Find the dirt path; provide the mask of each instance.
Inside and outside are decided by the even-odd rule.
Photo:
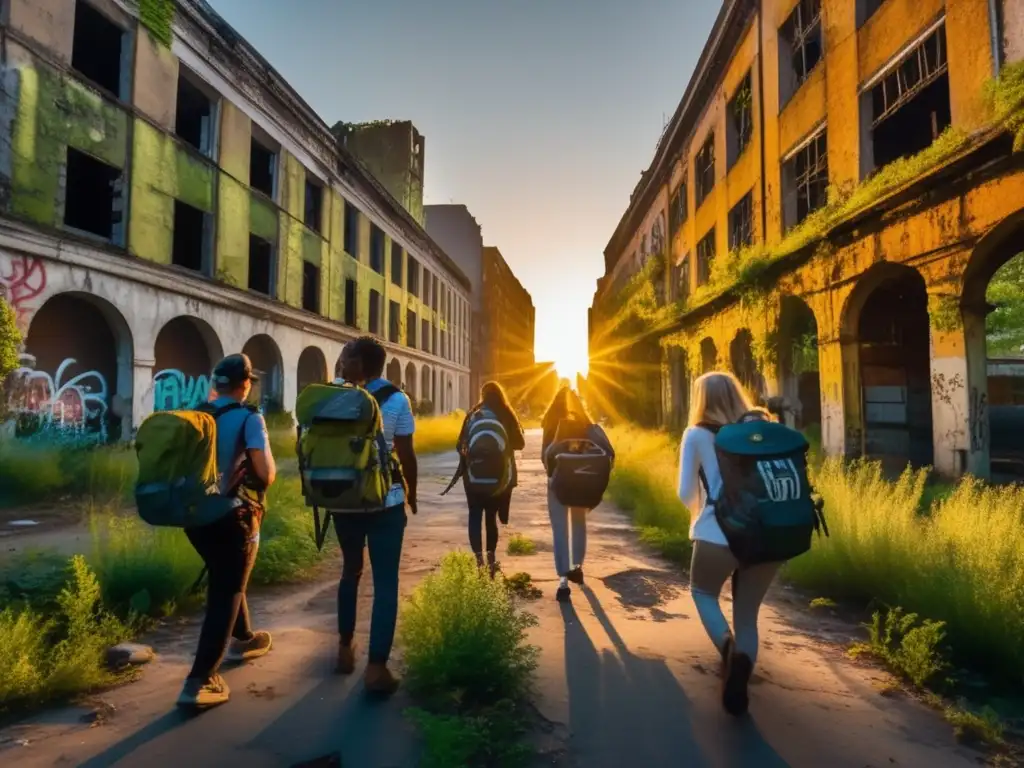
[[[836,644],[851,634],[848,626],[804,613],[786,590],[778,590],[762,621],[764,648],[752,693],[751,718],[734,723],[720,711],[715,653],[701,629],[683,579],[641,551],[627,521],[611,507],[592,513],[585,588],[574,591],[572,607],[556,604],[542,470],[538,460],[539,434],[530,435],[512,516],[512,528],[540,542],[541,552],[531,557],[505,558],[505,572],[529,571],[545,595],[530,606],[541,621],[532,638],[543,650],[537,690],[539,766],[777,766],[955,766],[977,764],[977,755],[955,745],[951,728],[933,713],[903,697],[886,695],[884,673],[852,664]],[[27,766],[217,766],[246,763],[247,767],[296,765],[325,755],[341,754],[341,765],[362,768],[412,767],[419,763],[417,741],[401,711],[411,703],[403,693],[388,703],[371,703],[359,694],[358,678],[342,679],[330,674],[335,641],[335,580],[260,593],[252,601],[257,623],[274,631],[275,652],[249,666],[225,671],[234,695],[229,705],[191,719],[174,711],[173,702],[190,661],[197,627],[195,618],[166,627],[149,640],[160,654],[139,682],[101,695],[91,706],[56,710],[0,732],[0,762]],[[423,460],[420,515],[409,522],[401,588],[406,594],[447,549],[465,545],[464,508],[459,495],[437,496],[455,463],[450,455]],[[370,583],[367,575],[360,615],[361,646],[365,648]]]

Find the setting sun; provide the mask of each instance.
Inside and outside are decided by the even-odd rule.
[[[578,373],[586,377],[588,372],[589,364],[587,349],[561,349],[555,359],[555,367],[559,377],[568,379],[575,386]]]

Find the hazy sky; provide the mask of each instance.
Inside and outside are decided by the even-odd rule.
[[[721,3],[716,0],[256,0],[208,0],[215,8],[275,66],[330,125],[336,120],[411,119],[425,137],[425,202],[463,202],[481,223],[486,244],[497,246],[532,296],[537,310],[536,359],[585,359],[588,308],[602,267],[603,251],[642,172],[649,163],[664,123],[677,106]]]

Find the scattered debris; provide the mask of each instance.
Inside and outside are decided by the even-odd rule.
[[[17,527],[30,527],[39,525],[38,521],[26,519],[20,520],[14,520],[8,522],[8,526]]]
[[[524,572],[520,572],[506,577],[506,583],[512,593],[524,599],[532,600],[539,599],[543,595],[542,591],[533,584],[531,574]]]
[[[80,722],[91,725],[89,727],[97,727],[103,725],[112,718],[116,711],[114,706],[104,701],[97,701],[93,703],[94,709],[84,714],[79,718]]]
[[[107,663],[112,668],[117,669],[129,666],[137,666],[146,664],[152,661],[155,655],[152,648],[145,645],[133,643],[123,643],[109,649],[107,653]]]
[[[247,687],[247,691],[252,697],[270,700],[274,700],[277,696],[274,686],[266,686],[262,689],[258,688],[254,683],[250,683]]]

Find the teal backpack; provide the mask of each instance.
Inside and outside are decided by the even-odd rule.
[[[813,533],[829,535],[823,512],[823,502],[809,482],[807,470],[808,442],[800,432],[782,424],[763,420],[755,412],[728,426],[698,425],[715,433],[715,449],[722,478],[722,489],[717,499],[711,499],[706,478],[701,469],[700,477],[719,524],[735,557],[744,566],[768,562],[785,562],[810,550]]]

